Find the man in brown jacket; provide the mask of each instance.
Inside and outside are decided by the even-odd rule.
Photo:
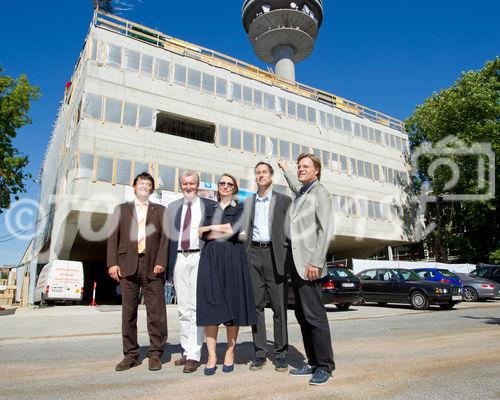
[[[107,245],[107,265],[109,275],[120,283],[122,298],[122,334],[124,359],[115,367],[116,371],[123,371],[138,365],[139,347],[137,339],[137,315],[141,287],[147,311],[147,327],[150,340],[150,345],[148,350],[149,364],[149,370],[154,371],[161,369],[161,358],[167,335],[167,323],[164,293],[165,275],[165,269],[168,256],[167,217],[166,209],[161,205],[150,203],[149,198],[154,190],[154,178],[149,174],[145,172],[138,175],[134,180],[133,185],[135,196],[134,201],[118,205],[114,210],[110,234]]]

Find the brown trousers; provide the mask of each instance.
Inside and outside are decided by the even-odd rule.
[[[139,347],[137,339],[137,321],[138,307],[140,299],[140,289],[142,288],[147,314],[147,328],[150,340],[150,345],[148,349],[148,357],[155,356],[161,356],[167,339],[167,321],[164,290],[165,281],[163,276],[150,281],[147,277],[148,266],[146,265],[144,257],[139,257],[137,272],[132,276],[122,278],[120,281],[122,297],[122,326],[123,352],[126,357],[138,358],[139,354]]]

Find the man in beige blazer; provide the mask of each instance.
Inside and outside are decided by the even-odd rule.
[[[285,162],[281,160],[277,163],[283,171],[286,180],[295,196],[289,211],[289,236],[292,249],[293,266],[290,270],[295,298],[295,314],[301,328],[308,364],[300,368],[290,370],[290,375],[297,376],[311,376],[309,383],[313,385],[320,385],[327,382],[335,368],[330,331],[325,308],[323,304],[320,278],[327,274],[326,258],[331,236],[333,215],[330,195],[320,182],[321,172],[321,162],[315,155],[304,153],[297,158],[297,177],[289,170]]]

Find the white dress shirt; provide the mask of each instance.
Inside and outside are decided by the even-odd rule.
[[[196,196],[191,202],[191,213],[190,236],[190,245],[189,249],[199,249],[199,243],[198,228],[200,227],[202,216],[201,206],[202,206],[199,196]],[[181,244],[182,242],[182,234],[186,212],[187,212],[187,206],[188,202],[185,198],[184,200],[181,213],[181,219],[179,229],[179,235],[178,250],[182,250]]]
[[[255,202],[255,207],[253,225],[253,231],[252,240],[257,242],[266,243],[271,242],[271,235],[269,227],[269,212],[270,204],[272,196],[272,190],[269,190],[266,196],[260,198],[257,192]]]

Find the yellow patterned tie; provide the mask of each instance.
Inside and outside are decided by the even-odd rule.
[[[141,203],[139,204],[140,214],[138,217],[138,253],[140,254],[145,252],[146,244],[146,235],[145,233],[146,229],[145,222],[146,218],[146,214],[144,211],[145,204]]]

